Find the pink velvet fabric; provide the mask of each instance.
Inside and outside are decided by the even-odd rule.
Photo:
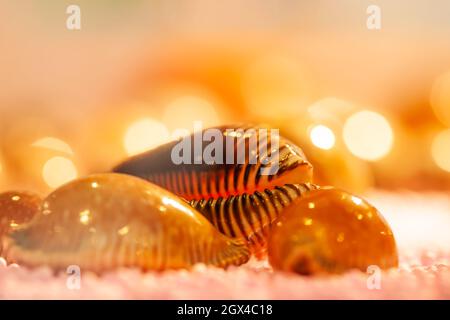
[[[0,258],[0,299],[196,299],[450,299],[450,199],[448,195],[437,193],[422,194],[403,192],[392,193],[382,192],[373,192],[368,197],[371,202],[380,209],[392,227],[397,240],[401,261],[398,269],[382,272],[379,281],[380,288],[370,287],[370,275],[359,271],[352,271],[340,276],[314,277],[307,277],[273,271],[266,261],[251,261],[242,267],[235,267],[225,270],[199,265],[190,271],[169,271],[161,273],[142,273],[137,270],[119,270],[105,274],[100,277],[86,272],[81,274],[80,290],[67,285],[68,275],[62,273],[56,276],[47,267],[31,270],[17,265],[6,265],[4,260]]]

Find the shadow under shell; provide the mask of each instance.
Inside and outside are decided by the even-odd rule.
[[[47,265],[57,270],[64,269],[71,265],[77,265],[83,270],[98,272],[120,267],[135,267],[144,270],[158,270],[187,268],[197,263],[201,263],[223,267],[245,263],[249,257],[248,248],[244,243],[230,239],[218,232],[200,213],[171,193],[142,179],[122,174],[99,174],[76,180],[56,190],[45,199],[37,215],[29,225],[5,238],[5,251],[8,260],[29,266]]]

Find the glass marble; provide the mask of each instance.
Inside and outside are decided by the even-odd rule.
[[[144,270],[158,270],[187,268],[197,263],[201,263],[223,267],[245,263],[250,254],[245,243],[230,239],[216,230],[207,219],[186,203],[171,193],[153,184],[139,178],[120,174],[98,174],[76,180],[57,189],[44,200],[35,218],[26,228],[18,230],[5,239],[5,250],[8,261],[33,267],[43,265],[47,265],[57,270],[64,270],[71,265],[78,265],[82,270],[90,270],[98,273],[120,267],[134,267]]]
[[[312,191],[306,196],[295,200],[284,212],[273,225],[269,238],[268,245],[269,262],[274,269],[306,275],[317,274],[340,273],[353,269],[358,269],[365,272],[368,266],[375,265],[382,269],[392,268],[398,266],[398,257],[395,239],[391,229],[377,209],[361,198],[341,190],[333,188],[325,188]]]
[[[37,213],[42,201],[41,197],[38,195],[30,192],[14,191],[9,191],[0,194],[0,238],[4,235],[9,233],[14,230],[29,222]]]

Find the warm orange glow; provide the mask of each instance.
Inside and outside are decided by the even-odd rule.
[[[347,101],[333,97],[328,97],[315,102],[310,105],[307,110],[310,115],[315,121],[329,123],[335,123],[340,124],[340,120],[343,116],[347,115],[357,107],[355,105]]]
[[[322,125],[314,125],[316,126],[312,127],[309,133],[311,141],[316,147],[327,150],[332,149],[335,144],[335,136],[332,130],[326,126]]]
[[[204,128],[216,125],[219,123],[219,118],[213,104],[207,100],[196,96],[182,96],[171,102],[165,110],[163,120],[170,128],[175,130],[180,129],[188,129],[191,133],[195,122],[201,121]]]
[[[393,140],[393,131],[388,121],[381,115],[375,112],[369,111],[362,111],[354,114],[348,118],[344,125],[343,134],[344,141],[350,151],[356,156],[365,160],[374,161],[382,158],[388,154],[392,148]]]
[[[40,147],[48,149],[65,153],[69,155],[73,155],[73,151],[71,147],[65,142],[57,138],[51,137],[45,137],[40,139],[39,139],[32,143],[32,146],[36,147]]]
[[[42,171],[42,175],[45,182],[48,186],[52,188],[56,188],[76,178],[78,174],[76,168],[74,164],[71,160],[64,157],[57,156],[50,159],[45,163]]]
[[[442,169],[446,171],[450,172],[450,128],[437,135],[433,141],[431,150],[433,159],[438,166]]]
[[[150,149],[156,146],[169,141],[169,134],[168,130],[164,124],[153,119],[149,118],[144,118],[137,121],[130,126],[126,132],[124,139],[124,145],[126,152],[130,155],[134,155]]]
[[[302,111],[302,107],[306,107],[306,97],[311,93],[310,86],[304,76],[304,72],[296,60],[288,56],[280,55],[269,55],[258,60],[250,65],[244,76],[243,85],[243,92],[250,111],[257,115],[269,118],[280,118],[295,114],[297,114]]]
[[[434,84],[431,93],[430,102],[434,112],[439,120],[443,123],[450,126],[450,71],[437,79]]]

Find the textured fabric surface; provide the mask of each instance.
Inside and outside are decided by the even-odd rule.
[[[391,193],[383,192],[373,192],[367,198],[378,207],[392,227],[397,240],[400,256],[400,265],[398,269],[382,272],[378,282],[373,282],[373,276],[359,271],[352,271],[340,276],[316,277],[307,277],[273,271],[266,261],[251,261],[245,265],[224,270],[197,265],[192,271],[169,271],[161,273],[142,273],[136,270],[119,270],[105,274],[100,277],[86,272],[81,273],[81,289],[74,289],[70,284],[71,277],[63,273],[55,275],[46,267],[32,270],[16,265],[8,265],[0,258],[0,299],[48,299],[52,298],[65,299],[248,299],[450,299],[450,198],[447,194],[433,193],[424,194],[404,192]],[[378,283],[380,287],[374,288],[373,283]]]

